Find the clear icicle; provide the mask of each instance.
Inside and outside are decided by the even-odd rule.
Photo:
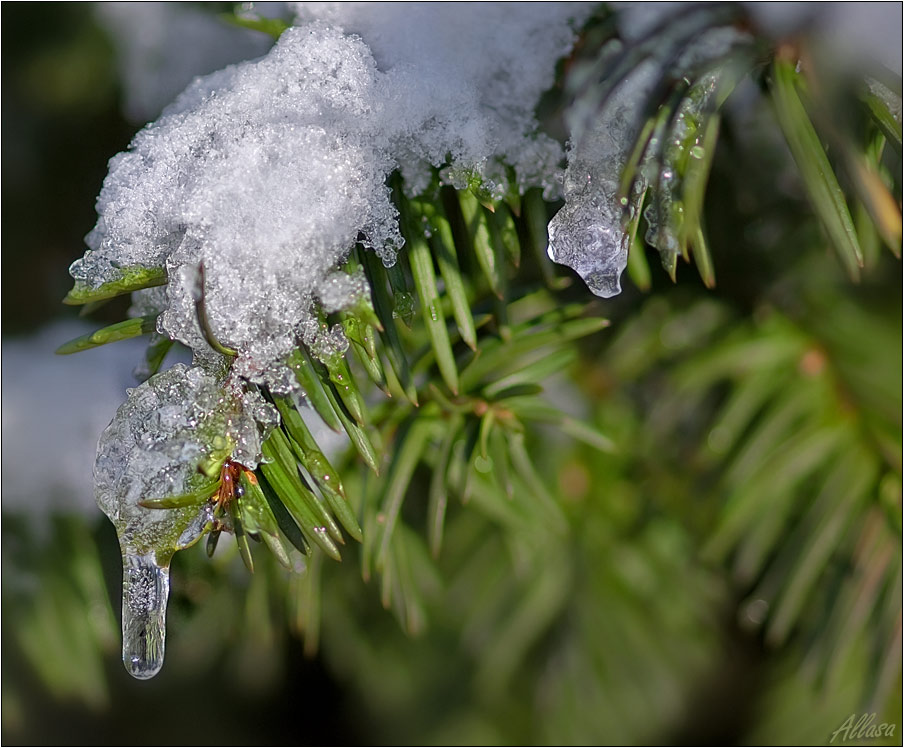
[[[169,560],[175,551],[193,544],[204,534],[212,518],[210,504],[201,500],[197,505],[171,509],[150,509],[140,505],[143,500],[176,496],[196,491],[211,480],[198,469],[206,465],[212,470],[229,455],[252,470],[260,457],[260,445],[277,418],[275,410],[258,395],[238,392],[199,369],[179,364],[132,390],[99,441],[95,473],[97,503],[116,527],[123,558],[123,662],[129,674],[142,679],[153,677],[163,665],[166,606],[169,587]]]
[[[155,676],[162,667],[165,653],[165,628],[167,603],[169,592],[169,565],[158,565],[154,552],[143,555],[123,554],[123,581],[122,626],[123,637],[122,656],[124,665],[129,674],[138,679],[144,680]]]

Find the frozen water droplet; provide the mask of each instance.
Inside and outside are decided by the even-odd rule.
[[[627,236],[621,227],[620,221],[603,212],[594,213],[580,204],[564,207],[549,224],[550,242],[548,252],[554,261],[569,266],[581,276],[591,292],[604,298],[609,298],[620,293],[620,277],[627,263]]]
[[[397,291],[394,298],[395,304],[393,311],[393,317],[407,320],[414,316],[415,306],[413,296],[407,292],[401,291]]]
[[[332,366],[340,360],[349,347],[349,342],[340,325],[336,324],[331,327],[324,323],[310,318],[302,325],[301,336],[303,341],[313,355],[328,366]]]
[[[593,293],[606,299],[620,293],[620,277],[627,264],[628,238],[624,226],[624,218],[635,213],[643,189],[633,189],[630,195],[619,195],[622,173],[639,128],[639,113],[647,89],[653,85],[652,67],[648,64],[641,66],[618,88],[569,152],[564,187],[565,205],[550,222],[548,254],[555,262],[569,266],[578,273]]]
[[[123,554],[123,585],[122,618],[123,644],[122,655],[125,668],[135,678],[144,680],[155,676],[163,665],[165,646],[165,629],[166,609],[169,590],[169,565],[158,565],[154,552],[144,555]]]

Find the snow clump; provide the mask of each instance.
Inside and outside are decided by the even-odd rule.
[[[298,8],[299,25],[286,30],[267,56],[197,79],[156,121],[137,134],[128,151],[113,158],[97,204],[98,223],[86,238],[90,250],[70,268],[74,278],[96,288],[136,268],[166,268],[168,281],[160,331],[192,347],[198,364],[207,367],[216,358],[199,326],[198,303],[202,298],[210,330],[218,342],[239,352],[232,372],[259,384],[282,381],[280,361],[291,352],[316,316],[315,306],[322,298],[332,310],[354,300],[338,298],[335,272],[358,240],[391,266],[403,242],[386,180],[395,168],[403,173],[407,194],[425,189],[431,168],[448,163],[478,174],[498,173],[501,162],[516,167],[519,189],[555,185],[562,153],[559,144],[540,133],[533,112],[541,93],[552,85],[556,60],[567,54],[575,38],[574,25],[588,16],[587,6],[549,3],[514,7],[508,4],[418,5],[325,4]]]

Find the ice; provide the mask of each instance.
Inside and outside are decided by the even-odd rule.
[[[680,164],[696,133],[704,112],[711,106],[719,75],[706,71],[727,56],[736,46],[749,42],[752,37],[732,27],[717,27],[697,33],[693,26],[701,21],[685,17],[675,4],[629,6],[619,14],[619,26],[625,38],[635,41],[672,13],[676,19],[665,40],[656,40],[648,57],[617,83],[600,107],[595,85],[571,107],[567,120],[572,135],[564,181],[565,206],[549,222],[549,258],[576,271],[593,293],[606,299],[621,293],[620,278],[627,265],[629,239],[625,225],[635,217],[646,194],[647,242],[658,249],[667,267],[681,249],[678,234],[682,217]],[[621,195],[623,173],[640,132],[648,100],[663,70],[664,60],[669,62],[668,76],[684,74],[693,84],[681,104],[668,131],[651,138],[629,194]],[[616,53],[622,48],[616,43],[601,51],[603,55]],[[577,74],[592,79],[590,72],[578,70]],[[601,70],[599,63],[588,70]]]
[[[128,398],[100,438],[95,469],[96,502],[116,527],[123,558],[123,658],[126,669],[137,678],[151,678],[162,665],[169,561],[175,551],[193,544],[203,533],[212,517],[210,504],[170,509],[149,509],[138,504],[143,500],[176,496],[197,490],[212,480],[200,470],[210,461],[215,464],[230,456],[250,469],[257,467],[262,439],[277,420],[276,411],[256,394],[233,392],[230,386],[198,368],[178,364],[128,392]]]
[[[628,249],[627,235],[620,229],[620,219],[589,200],[573,200],[558,213],[549,226],[549,243],[548,252],[550,259],[573,269],[584,281],[591,292],[603,298],[609,298],[621,292],[620,277],[627,263]]]
[[[682,173],[679,164],[686,154],[696,147],[699,154],[702,119],[711,106],[719,78],[711,72],[703,76],[690,90],[679,106],[663,149],[662,161],[657,171],[647,175],[647,181],[652,187],[652,197],[643,212],[649,226],[645,237],[648,244],[658,250],[666,266],[681,251],[679,235],[683,218],[683,209],[681,202]]]
[[[352,304],[358,284],[352,283],[340,294],[335,273],[356,241],[373,250],[390,266],[403,242],[385,178],[397,168],[406,176],[409,193],[426,186],[427,168],[449,163],[493,180],[501,191],[509,188],[503,164],[516,168],[516,189],[556,185],[562,147],[539,131],[533,112],[541,93],[553,83],[556,59],[567,53],[575,38],[574,25],[590,12],[584,5],[538,4],[516,6],[505,4],[328,5],[298,8],[300,25],[287,30],[265,58],[239,64],[195,81],[157,120],[135,136],[129,151],[114,158],[98,200],[98,223],[86,239],[90,251],[70,268],[73,277],[95,288],[132,268],[166,268],[169,281],[159,329],[192,348],[198,365],[216,370],[221,365],[198,325],[198,302],[202,297],[212,334],[221,345],[239,352],[234,371],[259,383],[280,380],[279,363],[298,344],[320,301],[330,311]]]
[[[128,398],[100,438],[95,467],[95,486],[98,505],[115,525],[124,551],[144,555],[154,550],[162,562],[176,550],[182,531],[198,513],[198,508],[146,509],[138,504],[142,500],[180,495],[190,492],[209,480],[199,470],[205,459],[230,456],[253,469],[259,459],[261,432],[254,417],[275,423],[275,415],[268,416],[264,405],[238,393],[234,393],[200,369],[178,364],[128,392]]]
[[[654,81],[654,65],[647,63],[638,67],[627,80],[621,83],[569,153],[564,185],[565,206],[554,216],[549,225],[549,255],[552,260],[576,270],[593,294],[609,299],[621,292],[620,277],[627,265],[628,251],[628,237],[624,229],[625,214],[637,209],[638,194],[633,195],[627,206],[622,204],[618,195],[622,173],[639,130],[641,108]]]
[[[347,350],[349,346],[349,342],[340,325],[336,324],[331,327],[325,323],[310,318],[302,331],[301,339],[316,358],[328,365],[335,363]]]
[[[132,304],[128,311],[129,317],[135,317],[148,316],[152,315],[157,316],[161,314],[167,307],[167,290],[166,286],[158,286],[133,292],[132,297]]]
[[[159,564],[154,553],[142,555],[123,554],[123,585],[122,618],[123,640],[122,658],[126,670],[137,679],[148,679],[156,675],[162,667],[165,653],[165,633],[166,611],[169,589],[169,564]]]
[[[870,93],[878,98],[888,109],[896,123],[900,126],[902,123],[902,99],[900,90],[894,91],[879,81],[867,76],[866,81],[867,87]]]

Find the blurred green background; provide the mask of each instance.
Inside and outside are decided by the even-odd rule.
[[[851,713],[873,712],[898,726],[890,744],[901,744],[901,265],[861,223],[870,251],[864,280],[853,287],[825,245],[767,106],[754,98],[736,119],[725,118],[706,207],[718,286],[708,292],[688,267],[674,284],[655,269],[649,293],[631,287],[603,308],[613,327],[582,346],[568,376],[549,384],[561,406],[595,422],[619,447],[605,455],[546,431],[530,435],[537,473],[550,485],[561,510],[498,516],[481,504],[451,507],[445,550],[436,564],[417,557],[426,626],[412,638],[380,603],[379,585],[362,583],[356,560],[324,568],[319,596],[263,558],[253,579],[230,552],[208,560],[198,547],[175,558],[166,665],[153,682],[134,682],[119,664],[119,552],[113,529],[99,513],[23,510],[31,496],[3,497],[2,739],[5,744],[460,743],[672,743],[677,744],[824,743]],[[113,41],[88,4],[8,3],[3,5],[3,349],[74,311],[59,304],[70,285],[66,267],[82,254],[108,159],[125,148],[140,124],[123,119],[124,93]],[[5,469],[26,477],[57,456],[40,453],[11,464],[9,431],[4,418]],[[128,303],[120,300],[99,311],[96,322],[121,320]],[[312,647],[312,599],[322,608],[318,650]],[[52,431],[67,411],[41,412],[38,428]],[[4,395],[23,372],[6,356]],[[887,149],[888,172],[900,176],[900,154]],[[416,501],[407,501],[410,525],[424,523]],[[413,484],[425,491],[431,477],[424,470]]]

